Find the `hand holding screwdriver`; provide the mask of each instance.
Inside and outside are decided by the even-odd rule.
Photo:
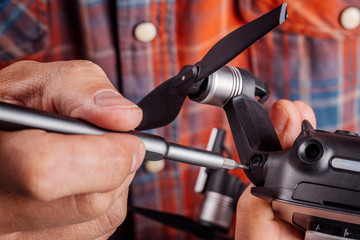
[[[51,239],[55,238],[91,239],[108,237],[123,221],[126,213],[128,188],[145,155],[144,145],[138,137],[127,134],[109,133],[100,136],[88,135],[67,135],[31,129],[13,132],[0,131],[0,214],[3,220],[0,229],[0,238],[19,239]],[[135,128],[142,118],[141,109],[117,93],[99,66],[87,61],[77,61],[42,63],[30,61],[21,61],[0,70],[0,100],[15,104],[83,119],[99,126],[116,131],[128,131]]]
[[[27,108],[1,102],[0,103],[0,129],[5,131],[27,129],[41,129],[46,131],[69,134],[75,134],[100,135],[112,132],[111,130],[102,129],[83,121],[76,119],[55,114]],[[248,167],[242,165],[231,159],[224,158],[222,155],[208,151],[193,148],[180,145],[179,144],[169,143],[161,137],[149,134],[132,131],[130,132],[123,133],[137,136],[143,141],[146,151],[145,159],[150,160],[156,160],[167,159],[206,167],[214,169],[219,169],[223,168],[228,169],[233,169],[237,168],[248,169]]]

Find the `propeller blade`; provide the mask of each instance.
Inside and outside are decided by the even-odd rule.
[[[193,65],[186,65],[181,70],[178,75],[164,82],[159,86],[152,91],[141,100],[137,105],[143,110],[143,118],[140,124],[136,129],[138,131],[156,128],[164,126],[172,122],[176,118],[180,111],[184,102],[188,92],[191,88],[194,82],[195,78],[197,74],[197,68]]]
[[[175,78],[171,78],[163,83],[152,91],[141,100],[137,105],[143,110],[143,118],[140,124],[136,129],[138,131],[156,128],[166,125],[174,120],[180,111],[186,96],[185,94],[180,94],[174,90],[174,83],[176,80]]]
[[[136,129],[138,131],[156,128],[164,126],[170,123],[176,118],[180,111],[187,95],[198,93],[201,89],[202,81],[238,55],[264,35],[287,19],[286,2],[275,9],[255,20],[237,29],[226,36],[213,46],[200,62],[195,65],[187,65],[182,68],[178,75],[166,81],[143,98],[137,105],[143,110],[143,120]]]
[[[201,61],[196,64],[199,69],[199,74],[195,81],[199,81],[207,77],[229,62],[274,28],[286,20],[287,16],[287,4],[283,2],[283,4],[264,15],[245,25],[240,27],[224,37],[211,48]]]

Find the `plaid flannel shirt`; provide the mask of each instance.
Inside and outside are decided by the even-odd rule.
[[[137,102],[153,88],[176,74],[183,65],[196,63],[222,37],[231,31],[281,4],[283,0],[155,0],[151,1],[139,0],[1,0],[0,5],[0,68],[23,59],[30,59],[40,61],[50,61],[76,59],[89,59],[102,67],[113,84],[130,100]],[[339,21],[342,11],[351,6],[360,8],[360,0],[337,0],[315,1],[287,0],[289,19],[283,24],[260,40],[229,64],[235,66],[250,69],[255,76],[268,83],[272,94],[266,105],[268,106],[279,98],[304,101],[313,107],[318,121],[318,128],[328,130],[341,129],[359,132],[360,128],[360,28],[349,30],[344,29]],[[148,207],[162,211],[177,213],[196,219],[201,198],[193,190],[199,167],[171,162],[167,162],[164,170],[157,174],[148,173],[141,168],[138,172],[132,185],[133,201],[135,205]],[[175,122],[154,132],[173,142],[204,148],[213,127],[222,127],[230,132],[225,115],[221,109],[186,101],[180,115]],[[136,239],[186,239],[190,236],[139,216],[135,216]],[[138,41],[134,36],[134,29],[140,22],[151,22],[156,26],[157,34],[153,41],[146,43]],[[232,152],[236,152],[229,133],[225,144]]]

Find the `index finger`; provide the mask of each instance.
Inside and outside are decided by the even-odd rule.
[[[80,135],[65,135],[45,132],[40,130],[24,130],[16,132],[0,132],[0,154],[1,158],[0,179],[0,186],[13,192],[26,196],[41,200],[50,200],[70,195],[93,192],[104,192],[112,190],[118,187],[130,173],[136,170],[140,165],[145,153],[144,145],[137,137],[128,135],[115,133],[105,134],[100,136]]]

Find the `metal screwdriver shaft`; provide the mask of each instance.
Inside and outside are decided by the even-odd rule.
[[[99,135],[112,132],[112,131],[100,128],[81,120],[43,111],[28,108],[11,104],[0,102],[0,130],[10,131],[26,129],[41,129],[46,131],[69,134]],[[240,165],[234,160],[225,158],[221,155],[209,151],[188,147],[174,143],[170,143],[161,137],[140,132],[121,132],[121,133],[134,135],[140,138],[144,143],[146,150],[146,154],[145,159],[154,161],[158,160],[165,159],[216,169],[226,168],[225,169],[245,168],[245,166]]]

